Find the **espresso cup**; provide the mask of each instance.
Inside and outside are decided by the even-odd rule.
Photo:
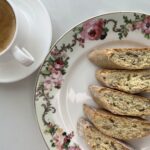
[[[11,53],[16,60],[20,63],[25,66],[31,66],[34,61],[34,59],[32,55],[23,47],[19,47],[17,43],[16,42],[15,43],[18,32],[18,14],[17,9],[14,4],[11,0],[0,0],[0,60],[3,55],[9,52],[11,52]]]

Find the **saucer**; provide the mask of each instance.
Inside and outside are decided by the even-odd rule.
[[[30,75],[35,71],[37,70],[44,60],[49,51],[50,46],[52,37],[52,30],[51,21],[48,13],[46,9],[40,0],[36,1],[27,0],[23,1],[13,0],[13,1],[17,8],[17,11],[19,11],[19,19],[21,19],[21,21],[19,21],[19,29],[16,41],[14,42],[16,43],[21,47],[25,47],[32,55],[35,59],[35,62],[29,67],[25,67],[18,63],[10,54],[6,54],[3,59],[0,59],[0,83],[9,83],[21,80]]]

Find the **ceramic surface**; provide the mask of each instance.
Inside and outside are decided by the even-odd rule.
[[[34,64],[29,67],[25,67],[18,63],[11,55],[12,54],[7,54],[1,59],[0,60],[0,83],[8,83],[18,81],[28,76],[34,72],[42,63],[44,59],[49,51],[50,45],[51,45],[52,31],[51,21],[50,20],[49,15],[46,10],[41,1],[33,1],[29,0],[23,1],[14,0],[13,3],[16,7],[18,12],[18,20],[20,20],[18,26],[18,32],[15,43],[16,44],[20,47],[24,47],[29,50],[29,51],[34,58],[35,60]]]
[[[77,124],[77,120],[83,115],[82,106],[85,102],[91,105],[95,105],[92,99],[88,90],[88,86],[91,84],[99,84],[95,78],[95,70],[98,68],[89,61],[87,56],[90,51],[96,47],[98,47],[101,49],[107,48],[128,47],[145,47],[150,46],[150,16],[143,14],[139,13],[127,12],[122,12],[118,13],[112,13],[99,16],[90,19],[76,26],[59,39],[50,51],[43,64],[40,70],[36,88],[35,103],[37,116],[41,131],[46,142],[50,150],[52,149],[57,150],[89,150],[83,139],[79,137],[76,128]],[[137,150],[146,150],[150,149],[150,142],[149,144],[150,137],[146,137],[138,140],[129,141],[132,146]]]

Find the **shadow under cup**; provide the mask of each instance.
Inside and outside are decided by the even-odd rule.
[[[6,50],[11,43],[14,37],[16,30],[16,17],[14,12],[12,8],[9,3],[5,0],[0,0],[0,54],[2,54],[5,50],[6,52]]]

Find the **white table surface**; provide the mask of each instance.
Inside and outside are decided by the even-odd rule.
[[[47,150],[47,147],[41,135],[37,122],[35,114],[35,110],[33,97],[35,84],[35,80],[37,75],[37,71],[33,75],[19,82],[11,84],[0,84],[0,150]],[[150,1],[146,0],[103,0],[40,0],[43,1],[51,17],[53,28],[53,43],[65,32],[71,27],[79,22],[88,18],[92,16],[113,11],[137,11],[150,13]]]

